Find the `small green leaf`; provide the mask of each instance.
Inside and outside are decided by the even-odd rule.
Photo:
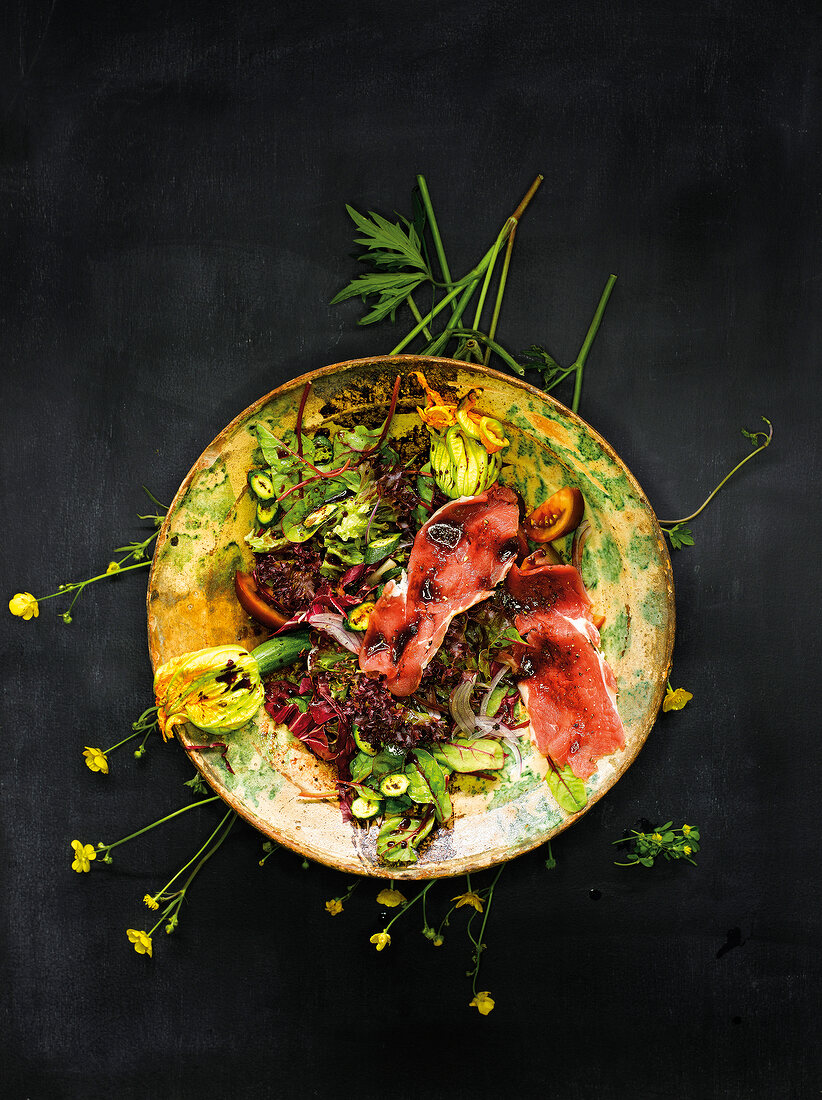
[[[661,528],[668,537],[673,549],[680,549],[686,546],[694,546],[694,539],[691,531],[685,524],[679,523],[671,528]]]
[[[410,784],[407,794],[415,801],[419,801],[411,792],[412,786],[419,791],[426,787],[430,795],[430,800],[438,820],[442,823],[452,817],[453,809],[446,785],[446,774],[440,765],[428,751],[421,749],[413,749],[415,761],[410,767],[418,773]],[[407,769],[410,782],[412,778]]]
[[[360,783],[372,774],[374,758],[367,754],[360,752],[351,761],[349,766],[352,780],[356,783]]]
[[[498,740],[484,738],[473,740],[465,738],[458,738],[451,742],[438,744],[434,748],[434,757],[453,771],[464,773],[499,769],[504,766],[505,756],[503,747]]]
[[[424,819],[397,814],[386,816],[379,830],[376,845],[378,855],[388,862],[416,862],[418,857],[416,849],[433,828],[435,817],[431,815]]]
[[[552,764],[551,770],[547,774],[546,781],[553,797],[561,808],[570,813],[576,813],[583,809],[587,803],[587,796],[583,780],[579,779],[573,772],[569,764],[558,769]]]

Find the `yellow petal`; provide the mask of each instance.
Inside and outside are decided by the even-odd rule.
[[[376,896],[376,902],[381,905],[388,907],[396,907],[406,901],[405,896],[398,890],[385,888]]]
[[[472,1001],[469,1003],[469,1007],[476,1007],[481,1015],[487,1015],[494,1009],[495,1001],[491,996],[489,991],[484,991],[476,994]]]
[[[668,690],[662,705],[662,710],[665,712],[682,710],[693,697],[693,694],[682,688],[678,688],[674,690]]]
[[[30,593],[25,592],[15,594],[9,602],[9,609],[12,614],[27,621],[34,617],[39,617],[39,605],[37,599]]]

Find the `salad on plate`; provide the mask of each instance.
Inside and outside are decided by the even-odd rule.
[[[453,822],[455,792],[520,773],[524,756],[536,751],[546,763],[546,781],[552,797],[567,814],[585,808],[585,784],[601,759],[625,747],[625,734],[616,703],[617,681],[599,649],[602,623],[582,580],[581,559],[588,531],[583,492],[560,483],[542,500],[523,500],[505,456],[509,444],[503,423],[484,410],[482,390],[440,394],[419,371],[413,373],[420,397],[416,430],[396,438],[391,432],[401,382],[397,376],[385,421],[304,432],[305,386],[293,430],[279,431],[258,421],[253,463],[246,476],[255,519],[244,540],[254,555],[253,567],[235,571],[236,597],[246,614],[272,635],[250,654],[242,646],[216,647],[171,659],[156,670],[155,687],[164,732],[185,721],[220,739],[192,748],[218,748],[231,770],[231,735],[261,704],[272,721],[333,769],[334,783],[301,792],[301,798],[335,802],[352,829],[375,830],[377,858],[389,866],[416,864],[430,839]]]

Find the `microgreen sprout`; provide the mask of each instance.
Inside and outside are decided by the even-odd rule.
[[[623,844],[629,845],[625,852],[628,857],[626,861],[615,861],[615,865],[620,866],[642,865],[648,867],[653,866],[655,859],[661,857],[667,860],[685,860],[696,866],[692,856],[699,851],[700,831],[694,826],[685,824],[679,829],[671,829],[672,821],[646,831],[627,830],[624,836],[612,843],[616,845]]]
[[[270,841],[266,841],[262,843],[262,848],[264,855],[258,862],[260,867],[263,867],[269,857],[279,851],[281,846]]]
[[[719,483],[696,511],[687,516],[672,520],[661,520],[660,525],[662,530],[668,537],[673,549],[678,549],[694,545],[693,535],[687,524],[698,517],[724,486],[745,464],[770,445],[773,435],[773,427],[770,420],[762,416],[763,421],[767,427],[767,431],[757,431],[751,432],[743,428],[740,433],[749,440],[754,449],[741,460]]]

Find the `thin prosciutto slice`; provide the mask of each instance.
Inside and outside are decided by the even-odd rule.
[[[390,693],[402,697],[412,694],[419,685],[422,674],[440,646],[453,617],[489,597],[513,565],[518,549],[517,533],[519,518],[518,499],[512,490],[496,484],[480,495],[450,502],[435,513],[417,533],[409,559],[407,572],[399,583],[388,581],[371,615],[359,657],[360,669],[367,674],[384,674]]]
[[[539,752],[560,766],[569,765],[576,776],[586,780],[595,770],[597,759],[625,746],[624,729],[616,707],[616,682],[612,671],[596,648],[601,638],[591,616],[591,603],[577,570],[572,566],[546,565],[524,572],[515,566],[507,578],[501,601],[528,645],[516,647],[521,676],[518,687],[529,716],[531,738]]]

